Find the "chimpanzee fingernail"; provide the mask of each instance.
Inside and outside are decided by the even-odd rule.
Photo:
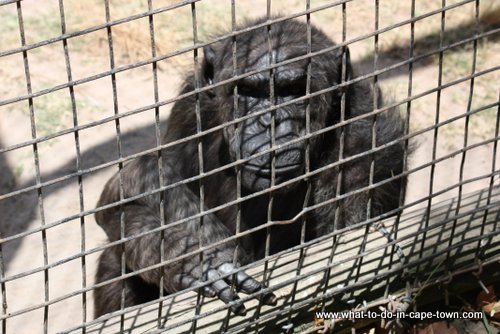
[[[238,303],[236,304],[231,306],[231,309],[233,313],[237,315],[244,316],[246,315],[247,311],[243,303]]]
[[[217,296],[217,292],[212,288],[210,286],[206,286],[202,288],[203,290],[203,295],[207,297],[213,297]]]
[[[263,304],[268,305],[275,306],[277,303],[277,296],[272,293],[268,293],[264,295],[263,294],[262,300]]]

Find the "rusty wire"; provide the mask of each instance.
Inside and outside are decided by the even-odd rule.
[[[326,273],[323,293],[305,302],[297,302],[292,298],[285,312],[290,320],[293,312],[310,303],[321,302],[324,308],[326,298],[368,284],[366,279],[332,292],[326,290],[330,268],[351,260],[361,263],[366,255],[385,248],[390,249],[391,259],[395,255],[401,263],[391,266],[380,278],[389,278],[391,274],[406,272],[408,268],[422,265],[438,254],[424,255],[422,246],[419,260],[407,264],[400,244],[421,234],[423,242],[427,233],[453,221],[453,232],[459,219],[478,213],[485,213],[480,235],[454,244],[451,237],[448,246],[443,252],[450,258],[452,251],[468,244],[477,243],[476,262],[484,265],[480,243],[499,235],[496,221],[494,231],[485,231],[487,215],[498,214],[499,200],[493,198],[494,178],[500,174],[495,162],[499,137],[499,113],[494,136],[472,144],[468,142],[469,121],[471,116],[496,106],[500,111],[500,100],[480,107],[472,108],[475,78],[500,70],[500,65],[477,71],[476,66],[478,42],[500,33],[500,28],[479,32],[479,0],[466,0],[450,4],[443,0],[441,8],[415,16],[415,0],[412,0],[412,17],[380,29],[378,18],[379,2],[375,0],[375,26],[367,33],[348,40],[346,36],[346,5],[355,0],[340,0],[312,8],[307,0],[305,10],[278,18],[270,16],[271,0],[267,0],[268,20],[261,24],[239,30],[235,23],[235,0],[231,1],[233,19],[231,32],[205,42],[198,40],[197,30],[196,3],[202,0],[186,0],[171,5],[153,9],[152,0],[148,0],[148,11],[112,21],[109,11],[109,0],[105,0],[106,23],[70,33],[66,33],[64,1],[59,0],[61,27],[60,36],[30,44],[26,44],[21,0],[0,0],[0,6],[16,5],[21,41],[20,47],[0,52],[0,58],[18,54],[22,56],[27,88],[27,94],[0,100],[0,107],[27,100],[29,106],[31,126],[31,139],[5,147],[0,147],[1,154],[32,146],[35,159],[36,184],[0,194],[0,202],[36,190],[41,226],[0,239],[0,286],[4,303],[1,317],[3,333],[6,333],[6,323],[9,318],[43,308],[44,333],[48,333],[49,306],[75,296],[82,295],[82,323],[67,331],[82,329],[120,314],[121,329],[124,330],[124,315],[140,306],[125,308],[123,289],[121,311],[90,321],[87,315],[87,294],[98,287],[120,281],[192,256],[200,256],[203,267],[203,252],[261,230],[268,230],[265,257],[253,264],[244,266],[223,276],[227,277],[256,265],[264,265],[264,281],[268,275],[268,262],[292,251],[299,251],[302,260],[306,248],[316,243],[332,240],[355,228],[368,228],[375,225],[387,239],[387,244],[369,249],[361,248],[356,255],[338,260],[333,257],[333,248],[327,266],[316,269],[311,273]],[[380,75],[408,65],[409,81],[407,97],[383,106],[377,104],[377,90],[374,90],[374,103],[372,112],[347,119],[342,115],[338,123],[314,132],[309,129],[309,108],[306,114],[306,135],[281,145],[276,144],[275,135],[270,148],[243,159],[238,155],[236,161],[209,171],[204,170],[202,138],[207,135],[267,113],[271,113],[274,130],[274,113],[277,109],[302,101],[308,106],[311,98],[337,90],[344,94],[348,86],[370,78],[376,86]],[[280,66],[303,60],[310,62],[314,58],[369,38],[374,38],[375,46],[374,69],[370,73],[346,80],[344,72],[340,84],[313,92],[307,87],[305,95],[248,115],[240,115],[235,108],[234,120],[209,129],[201,129],[199,94],[217,87],[229,84],[251,75],[266,71],[270,73],[271,101],[273,96],[273,73]],[[380,182],[374,182],[374,159],[371,164],[369,185],[346,194],[337,193],[336,197],[303,208],[295,217],[286,221],[271,221],[273,194],[288,185],[306,180],[327,170],[340,167],[348,162],[377,153],[390,146],[402,143],[405,147],[405,167],[409,140],[430,131],[434,134],[432,160]],[[121,214],[121,239],[90,249],[86,246],[85,224],[87,216],[106,209],[122,206],[138,199],[156,194],[163,196],[164,192],[194,181],[199,184],[200,213],[166,224],[163,213],[160,227],[132,236],[125,236],[123,214]],[[306,214],[363,192],[368,192],[395,179],[402,178],[429,167],[431,171],[428,194],[410,203],[401,202],[399,208],[372,218],[369,200],[367,208],[367,219],[356,226],[334,231],[313,241],[304,240]],[[231,206],[239,206],[246,201],[265,194],[271,196],[267,223],[241,232],[238,213],[236,234],[173,259],[165,259],[163,235],[172,227],[197,218],[203,225],[203,217]],[[269,35],[274,23],[305,16],[308,26],[308,53],[276,64],[272,62],[256,70],[236,75],[236,36],[260,28],[267,28]],[[84,207],[83,177],[111,166],[118,166],[119,171],[127,161],[149,154],[158,156],[159,188],[131,197],[125,197],[120,176],[120,200],[104,206],[90,209]],[[273,157],[271,186],[267,189],[247,195],[241,194],[240,166],[249,160],[268,154],[274,155],[277,150],[304,141],[307,149],[306,173],[278,185],[274,181],[275,165]],[[344,129],[346,125],[367,118],[373,119],[371,150],[347,157],[340,155],[338,160],[321,168],[309,170],[309,140],[325,133]],[[407,122],[404,135],[383,145],[376,145],[375,128],[378,114],[406,104],[409,119],[412,102],[436,92],[436,107],[434,124],[419,130],[411,131]],[[107,31],[110,70],[77,80],[73,79],[67,44],[70,39],[98,31]],[[146,60],[119,66],[115,66],[112,35],[112,27],[148,17],[151,43],[151,56]],[[155,45],[155,30],[153,22],[155,15],[188,6],[192,12],[193,45],[157,56]],[[68,82],[37,91],[32,90],[28,56],[30,51],[59,42],[63,45]],[[73,127],[41,136],[36,133],[33,99],[64,89],[70,91]],[[85,124],[79,122],[74,93],[74,87],[109,76],[113,86],[113,115]],[[119,111],[116,74],[144,66],[151,66],[154,76],[154,103],[125,112]],[[192,53],[195,71],[195,89],[170,99],[160,100],[157,73],[157,63],[184,53]],[[77,171],[48,180],[42,180],[38,158],[38,144],[68,134],[73,134],[76,150]],[[196,98],[196,134],[161,145],[159,108],[191,96]],[[110,122],[115,123],[118,158],[89,168],[82,168],[79,135],[82,130],[97,127]],[[198,49],[228,38],[232,39],[233,78],[203,87],[199,84]],[[125,156],[122,151],[120,121],[124,118],[154,109],[156,147]],[[43,245],[43,266],[6,276],[2,249],[5,244],[34,234],[40,234]],[[169,184],[163,178],[162,150],[194,140],[198,143],[198,175]],[[342,41],[332,47],[311,52],[310,14],[342,5],[343,13]],[[51,222],[45,221],[44,188],[70,179],[78,181],[79,213]],[[124,246],[126,242],[154,233],[160,234],[162,255],[159,263],[130,273],[125,271]],[[47,230],[76,219],[80,222],[81,244],[78,254],[56,261],[48,262]],[[6,283],[44,272],[44,302],[8,312],[6,299],[7,291]],[[412,26],[409,57],[389,66],[378,68],[378,35],[406,25]],[[89,284],[86,279],[86,256],[116,246],[121,247],[122,276],[96,284]],[[204,178],[231,169],[237,169],[237,199],[216,207],[204,209]],[[469,3],[475,3],[476,30],[473,36],[450,44],[444,44],[446,12]],[[49,269],[80,258],[82,271],[81,288],[54,298],[49,297]],[[442,79],[443,55],[445,51],[462,46],[473,43],[473,64],[469,75],[444,83]],[[439,48],[414,56],[414,23],[439,14],[441,18]],[[288,250],[273,254],[269,253],[269,231],[272,226],[294,223],[304,218],[300,244]],[[470,82],[467,107],[466,111],[443,121],[440,117],[440,97],[443,90],[464,82]],[[436,55],[439,57],[439,74],[436,86],[415,95],[412,91],[413,63]],[[447,154],[437,157],[438,131],[444,126],[460,119],[465,119],[465,133],[462,147]],[[469,150],[493,143],[491,172],[471,178],[464,178],[465,159]],[[192,322],[195,331],[197,320],[225,309],[229,318],[229,305],[216,307],[205,313],[197,306],[195,316],[167,326],[162,326],[162,303],[188,291],[197,290],[199,286],[168,295],[161,288],[158,298],[149,304],[159,303],[157,331],[164,331]],[[436,164],[458,154],[461,155],[460,178],[458,182],[439,191],[433,189]],[[402,211],[420,203],[427,203],[426,223],[419,231],[402,237],[397,235]],[[454,214],[437,224],[429,225],[434,198],[456,188],[459,194],[458,201]],[[462,191],[464,185],[483,179],[491,179],[486,203],[465,211],[459,211],[465,196]],[[257,330],[259,323],[282,313],[280,309],[260,315],[260,305],[255,316],[245,325]],[[294,282],[294,286],[312,272],[304,274],[298,265],[294,276],[272,287],[273,290]],[[380,220],[395,214],[398,218],[393,232],[386,231]],[[244,302],[270,290],[265,289],[242,298]],[[200,286],[205,286],[215,281],[206,279]],[[382,302],[389,302],[388,289]],[[460,273],[447,271],[448,278]],[[240,330],[245,327],[239,326],[230,330]],[[312,79],[308,67],[308,82]]]

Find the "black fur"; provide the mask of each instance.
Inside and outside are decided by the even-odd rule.
[[[274,72],[274,101],[270,100],[270,71],[265,71],[234,83],[226,84],[199,94],[202,131],[233,120],[235,116],[246,115],[305,95],[307,58],[278,68]],[[374,183],[403,173],[403,145],[398,143],[376,153],[353,160],[310,177],[311,193],[308,205],[314,205],[336,197],[338,173],[342,171],[340,194],[345,194],[369,185],[370,164],[375,161]],[[405,178],[398,178],[372,190],[363,192],[317,209],[307,215],[306,238],[311,239],[366,219],[368,200],[372,198],[370,215],[374,217],[398,207],[401,193],[405,186]],[[237,35],[237,75],[272,64],[307,54],[307,27],[295,19],[271,25],[272,54],[268,54],[268,32],[266,27]],[[247,158],[271,147],[271,112],[202,136],[204,172],[226,165],[239,157]],[[300,101],[274,111],[276,144],[283,146],[275,152],[276,181],[278,185],[304,173],[306,141],[286,145],[289,141],[306,135],[306,101]],[[199,234],[203,246],[236,234],[237,206],[233,205],[204,217],[200,233],[199,218],[167,228],[164,234],[165,250],[164,259],[172,259],[199,248]],[[212,278],[229,271],[236,243],[232,241],[204,253],[204,270],[200,268],[198,255],[176,262],[163,268],[164,290],[170,293],[195,285],[203,278]],[[120,215],[124,214],[126,237],[160,227],[160,195],[156,194],[98,212],[95,218],[111,241],[120,240]],[[162,151],[163,175],[166,183],[171,184],[198,175],[198,138],[166,149]],[[158,156],[152,153],[128,163],[121,172],[125,198],[159,188]],[[199,87],[233,78],[232,39],[228,38],[204,49],[205,56],[200,71]],[[163,194],[165,219],[166,224],[200,213],[199,185],[197,181],[170,189]],[[337,49],[311,58],[311,93],[341,83],[342,51]],[[160,233],[154,233],[125,243],[126,269],[131,272],[160,262]],[[168,128],[163,142],[167,143],[196,134],[196,96],[191,96],[174,104],[168,123]],[[341,113],[341,88],[309,99],[311,133],[339,122]],[[206,210],[236,200],[236,168],[230,168],[203,179]],[[272,220],[287,220],[299,213],[304,205],[306,181],[302,180],[274,191]],[[272,154],[264,154],[241,164],[242,196],[269,188]],[[338,161],[341,139],[341,128],[309,138],[311,171]],[[157,297],[161,270],[153,269],[125,281],[126,307]],[[343,126],[344,137],[343,157],[347,158],[371,149],[373,116]],[[373,111],[373,89],[368,82],[358,82],[345,89],[345,119]],[[264,194],[241,203],[241,231],[267,223],[269,194]],[[402,137],[404,121],[395,109],[379,114],[376,120],[376,143],[380,145]],[[119,309],[122,283],[118,282],[95,289],[95,317]],[[274,226],[271,230],[271,253],[283,250],[300,242],[300,222],[288,225]],[[240,239],[239,265],[264,256],[266,228]],[[104,251],[95,280],[101,282],[120,275],[121,246]],[[98,206],[120,201],[119,178],[116,174],[107,184],[101,196]],[[226,302],[238,299],[222,280],[203,290],[206,295],[217,295]],[[319,30],[312,27],[312,53],[336,45]],[[257,281],[242,277],[236,284],[243,292],[249,293],[263,288]],[[194,91],[194,76],[188,75],[181,93]],[[235,113],[233,96],[234,85],[238,86],[239,102]],[[350,80],[354,75],[347,57],[346,80]],[[235,313],[244,314],[244,305],[236,304],[231,308]],[[269,294],[264,302],[275,303],[275,295]],[[246,24],[251,26],[265,21],[261,19]],[[383,104],[379,93],[378,106]]]

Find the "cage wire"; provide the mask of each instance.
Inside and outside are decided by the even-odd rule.
[[[498,47],[500,9],[485,0],[443,1],[437,5],[376,0],[308,1],[264,1],[264,10],[252,8],[265,18],[262,23],[242,28],[240,18],[248,3],[234,0],[223,3],[229,10],[219,13],[220,2],[204,0],[180,1],[143,1],[144,10],[117,16],[112,13],[119,6],[108,0],[91,2],[105,20],[99,23],[80,7],[90,24],[74,26],[76,3],[66,0],[51,1],[1,0],[0,7],[6,18],[0,25],[3,38],[0,50],[1,72],[6,81],[0,95],[0,161],[2,168],[0,199],[1,218],[0,275],[2,298],[1,333],[44,332],[264,332],[297,332],[358,331],[368,323],[347,318],[321,319],[317,311],[387,311],[400,314],[438,302],[428,296],[437,295],[444,305],[450,305],[450,292],[457,280],[473,281],[467,289],[486,290],[491,282],[498,282],[500,194],[498,184],[499,94],[498,79],[500,64],[494,54]],[[199,284],[171,294],[164,290],[164,273],[158,282],[159,293],[147,303],[126,307],[126,290],[122,283],[120,310],[93,319],[94,289],[121,282],[190,257],[198,256],[203,267],[206,252],[229,242],[236,242],[233,266],[222,278],[235,278],[242,269],[265,285],[261,291],[239,295],[249,310],[244,318],[229,311],[234,304],[203,296]],[[402,189],[397,208],[372,218],[369,199],[366,220],[307,241],[305,236],[308,217],[314,212],[406,176],[410,180],[405,201]],[[371,158],[368,186],[343,194],[338,185],[335,196],[310,205],[311,178],[329,170],[340,169],[336,184],[342,181],[342,166],[361,157],[369,157],[397,143],[404,147],[403,172],[381,181],[374,181],[375,158]],[[268,53],[273,53],[272,26],[295,18],[307,24],[306,54],[282,61],[271,60],[256,70],[238,73],[238,35],[264,28],[268,33]],[[238,85],[233,84],[233,120],[213,128],[202,127],[200,94],[259,73],[269,73],[269,107],[247,115],[238,107]],[[270,113],[271,147],[246,158],[238,151],[234,160],[215,169],[207,169],[204,137]],[[284,182],[276,182],[276,151],[283,147],[276,140],[276,110],[298,103],[305,104],[305,134],[285,144],[305,143],[304,173]],[[120,217],[119,240],[109,242],[94,221],[93,214],[111,208],[120,208],[153,195],[160,197],[160,226],[127,236],[123,211]],[[390,88],[398,92],[384,105],[379,105],[379,89],[373,89],[373,104],[369,113],[346,118],[346,87],[365,81],[382,88],[398,74],[403,83]],[[227,39],[231,39],[232,77],[224,81],[201,85],[202,48]],[[129,163],[147,155],[155,155],[160,187],[132,196],[124,191],[123,168]],[[196,123],[196,133],[171,142],[162,143],[168,111],[174,102],[190,97],[194,100]],[[307,61],[305,94],[286,102],[275,103],[275,75],[280,67],[300,61]],[[165,180],[164,150],[195,141],[198,175],[173,181]],[[173,221],[165,220],[165,194],[178,186],[197,183],[199,213]],[[315,80],[311,60],[333,51],[342,52],[342,82],[321,90],[311,91],[311,81]],[[156,234],[160,236],[159,263],[132,271],[126,269],[126,243]],[[242,191],[242,163],[268,154],[272,156],[270,187],[249,194]],[[300,181],[306,184],[303,209],[290,220],[272,220],[274,197],[284,188]],[[198,219],[199,248],[168,259],[165,238],[171,228]],[[202,244],[202,228],[207,216],[236,205],[235,234],[214,243]],[[340,93],[340,118],[334,124],[312,132],[310,99],[333,92]],[[235,170],[236,199],[218,206],[208,206],[205,179]],[[334,130],[340,133],[339,159],[318,168],[311,167],[311,140]],[[346,125],[365,119],[372,121],[371,149],[355,155],[343,156]],[[404,134],[395,140],[378,146],[375,130],[379,116],[386,111],[405,114]],[[236,268],[241,237],[266,232],[264,258]],[[261,195],[268,195],[267,223],[251,228],[242,228],[242,205]],[[120,249],[120,276],[94,283],[98,254],[113,247]],[[147,28],[137,44],[127,50],[146,49],[144,58],[124,58],[116,52],[123,47],[121,29],[139,21]],[[300,243],[288,249],[272,253],[271,227],[299,223]],[[194,89],[171,96],[163,92],[173,72],[161,66],[185,67],[194,71]],[[66,93],[67,126],[44,128],[44,113],[61,105],[43,105],[38,101],[53,101],[59,93]],[[312,50],[311,25],[330,31],[325,22],[335,26],[335,45],[318,51]],[[199,11],[204,4],[214,7],[209,22],[229,17],[227,33],[205,37],[206,24]],[[119,200],[99,207],[94,204],[110,176],[118,172]],[[161,22],[181,27],[170,34],[170,42],[187,29],[189,43],[178,42],[167,52]],[[409,327],[404,318],[375,318],[367,322],[389,330]],[[347,47],[351,48],[353,63],[364,63],[366,72],[350,78],[347,74]],[[33,29],[55,25],[59,31],[51,37],[34,38]],[[58,19],[36,25],[37,15],[43,22],[53,12],[37,12],[44,3],[53,4]],[[79,56],[85,42],[81,38],[99,41],[85,57]],[[404,36],[388,47],[383,35],[403,31]],[[276,294],[279,304],[270,307],[261,302],[270,291]],[[60,63],[64,77],[52,79],[50,63]],[[464,8],[468,14],[458,27],[447,25]],[[449,56],[453,67],[467,67],[453,78],[447,78]],[[430,36],[417,29],[436,20],[440,21]],[[389,5],[397,14],[390,20],[380,15]],[[367,59],[355,55],[360,45],[371,52]],[[89,106],[78,102],[94,94],[96,102]],[[139,84],[130,81],[139,69],[143,79]],[[99,66],[94,54],[104,55],[106,66]],[[218,278],[204,278],[202,287],[217,282]],[[92,113],[102,100],[106,111]],[[186,64],[168,63],[182,55]],[[94,70],[83,74],[78,66],[89,66]],[[136,90],[149,97],[137,102]],[[358,24],[359,35],[347,31]],[[278,17],[273,6],[284,6]],[[23,161],[25,172],[14,168]],[[397,6],[407,6],[408,11],[398,12]],[[22,70],[18,76],[8,76],[17,69]],[[455,88],[460,92],[451,97],[448,93]],[[364,25],[367,16],[374,26]],[[421,84],[425,77],[431,84]]]

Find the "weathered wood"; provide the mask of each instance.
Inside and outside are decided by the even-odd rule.
[[[303,330],[313,325],[314,312],[325,302],[326,310],[349,310],[364,303],[379,303],[384,300],[384,294],[400,295],[404,293],[406,280],[401,277],[402,268],[398,258],[387,238],[376,231],[365,234],[365,227],[339,233],[335,243],[332,237],[304,248],[301,260],[301,249],[274,256],[267,262],[270,274],[269,285],[279,298],[277,307],[264,306],[259,309],[256,298],[245,301],[248,311],[245,318],[229,314],[224,304],[216,299],[204,298],[196,325],[199,333],[213,333],[227,331],[246,332],[256,327],[261,331],[276,332],[276,327],[289,326],[296,330]],[[428,221],[425,208],[402,215],[397,235],[398,245],[403,249],[406,259],[406,265],[411,281],[431,285],[437,282],[452,278],[454,273],[478,267],[478,257],[483,263],[498,266],[500,255],[500,187],[494,187],[464,197],[457,213],[455,199],[433,205]],[[188,332],[193,325],[197,296],[195,292],[188,292],[164,301],[162,308],[162,327],[169,332]],[[125,314],[125,329],[140,333],[157,330],[158,302],[147,306],[131,308]],[[116,314],[105,322],[91,323],[87,326],[87,333],[120,333],[120,315]],[[259,261],[246,271],[261,280],[264,269],[264,261]],[[395,218],[384,221],[385,228],[394,235]],[[365,236],[366,240],[364,251],[361,247]],[[328,284],[324,285],[326,275]]]

